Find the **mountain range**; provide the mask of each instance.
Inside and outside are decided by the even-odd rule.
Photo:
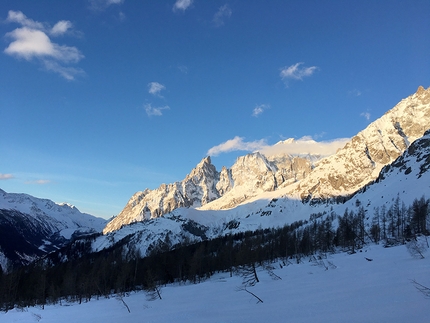
[[[103,230],[104,234],[117,230],[125,225],[159,217],[181,207],[194,208],[201,210],[218,210],[231,209],[248,202],[264,192],[276,192],[273,196],[287,196],[292,199],[302,201],[323,200],[349,196],[378,177],[379,173],[384,166],[390,164],[406,150],[412,142],[421,137],[430,126],[430,88],[426,90],[420,85],[416,93],[401,101],[396,106],[355,136],[333,155],[327,157],[307,155],[296,156],[287,154],[267,155],[257,152],[239,158],[230,169],[223,167],[219,173],[212,164],[210,157],[204,158],[182,181],[167,185],[163,184],[156,190],[145,190],[134,194],[120,214],[109,222]],[[283,144],[293,144],[292,139]]]
[[[20,247],[11,247],[11,238],[4,238],[0,241],[2,265],[8,261],[27,263],[67,243],[80,234],[100,233],[92,239],[91,248],[94,252],[113,247],[117,244],[126,244],[129,251],[145,255],[160,246],[170,248],[180,243],[206,240],[224,235],[262,228],[278,227],[295,221],[306,220],[313,214],[333,213],[338,214],[364,206],[368,217],[379,208],[388,207],[398,198],[408,205],[428,191],[430,180],[429,176],[430,118],[430,88],[426,89],[420,86],[417,92],[406,98],[347,142],[345,146],[330,156],[312,155],[305,152],[298,154],[272,154],[262,151],[239,157],[231,168],[224,167],[218,172],[208,156],[202,159],[192,171],[181,181],[169,184],[163,184],[155,190],[146,189],[134,194],[120,213],[108,222],[79,212],[75,207],[35,198],[24,194],[13,194],[0,191],[0,223],[2,231],[12,235]],[[293,145],[295,140],[288,140],[278,145]]]
[[[341,215],[347,210],[358,212],[359,208],[364,206],[368,225],[373,214],[384,208],[388,209],[396,199],[407,205],[412,204],[415,199],[425,195],[429,188],[430,146],[430,132],[425,130],[430,127],[430,90],[419,87],[416,93],[403,100],[392,109],[355,136],[333,155],[323,158],[319,156],[296,156],[286,155],[275,158],[256,152],[239,158],[230,169],[224,168],[218,173],[207,156],[182,181],[168,185],[163,185],[157,190],[136,193],[127,204],[123,211],[104,228],[104,235],[97,237],[93,243],[93,252],[108,248],[118,243],[126,243],[130,250],[138,250],[143,256],[158,246],[171,247],[184,241],[199,241],[260,228],[272,228],[302,220],[308,220],[311,215],[331,213]],[[176,205],[176,201],[183,202]]]

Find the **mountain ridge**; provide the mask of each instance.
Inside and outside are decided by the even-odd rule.
[[[356,135],[341,149],[337,153],[322,160],[318,166],[318,172],[315,172],[291,189],[290,194],[299,194],[302,199],[309,200],[315,198],[319,199],[351,194],[378,176],[381,169],[386,165],[392,162],[406,150],[412,142],[422,136],[430,124],[430,87],[426,91],[421,85],[415,93],[400,101],[397,105]]]
[[[421,85],[415,93],[400,101],[397,105],[356,135],[333,155],[324,158],[312,156],[305,157],[288,155],[266,156],[258,152],[239,157],[231,168],[223,167],[219,173],[210,162],[210,156],[206,157],[187,175],[183,181],[172,184],[163,184],[156,190],[147,190],[134,194],[121,213],[106,225],[103,231],[106,234],[131,223],[158,217],[181,207],[196,207],[202,210],[220,210],[233,208],[265,192],[281,190],[287,195],[303,201],[318,200],[350,195],[378,177],[380,169],[392,162],[406,150],[413,141],[422,136],[430,123],[430,87],[426,90]],[[295,140],[286,140],[285,143],[292,144]]]

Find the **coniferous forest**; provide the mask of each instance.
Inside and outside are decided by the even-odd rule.
[[[62,249],[28,266],[12,269],[7,272],[0,272],[0,310],[7,311],[17,306],[21,307],[69,302],[87,302],[94,298],[109,297],[143,289],[154,299],[162,298],[161,287],[169,283],[198,283],[219,272],[228,272],[232,275],[242,274],[248,270],[255,273],[255,267],[285,266],[292,262],[314,261],[325,257],[326,253],[343,252],[356,253],[367,244],[374,243],[386,246],[405,244],[413,257],[423,257],[420,246],[415,238],[419,235],[428,235],[429,206],[430,200],[422,196],[407,207],[398,196],[391,206],[373,209],[373,214],[369,214],[359,200],[355,201],[358,211],[345,210],[343,215],[332,212],[313,214],[305,221],[299,221],[280,228],[262,229],[228,235],[196,243],[184,243],[172,246],[168,238],[153,248],[148,256],[142,257],[138,250],[134,250],[127,245],[127,239],[122,240],[120,245],[95,253],[91,253],[91,244],[96,235],[76,240]]]

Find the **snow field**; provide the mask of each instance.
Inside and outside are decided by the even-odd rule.
[[[283,279],[274,281],[264,269],[258,268],[260,282],[248,289],[265,302],[257,304],[257,299],[244,291],[237,291],[237,287],[241,285],[242,278],[238,276],[229,277],[228,273],[217,274],[210,279],[200,284],[172,285],[162,287],[162,300],[148,301],[144,292],[133,293],[123,298],[130,309],[130,314],[122,302],[114,296],[109,299],[94,300],[80,305],[76,303],[46,306],[44,310],[36,308],[15,309],[6,313],[0,313],[0,322],[44,322],[51,323],[123,322],[133,323],[141,322],[174,323],[197,322],[296,322],[391,322],[430,322],[430,300],[417,290],[411,281],[414,280],[426,286],[430,286],[430,252],[427,251],[425,259],[413,259],[404,245],[387,249],[377,245],[371,245],[351,256],[345,253],[330,255],[324,260],[326,265],[328,260],[337,267],[327,269],[305,259],[302,263],[285,266],[281,269],[278,262],[273,264],[276,268],[275,273]]]

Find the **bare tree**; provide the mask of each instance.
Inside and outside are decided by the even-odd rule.
[[[116,299],[121,302],[122,302],[124,306],[125,306],[129,313],[131,313],[130,309],[126,302],[125,302],[123,298],[123,294],[121,293],[119,293],[116,295]]]
[[[253,286],[260,281],[259,280],[256,270],[255,263],[251,264],[238,267],[238,270],[239,274],[243,279],[242,285],[248,287]]]
[[[161,300],[162,299],[161,294],[161,287],[159,283],[157,282],[152,273],[149,269],[146,273],[145,285],[145,290],[147,298],[147,300],[152,301],[159,299]]]
[[[259,282],[259,279],[256,270],[255,263],[251,263],[253,264],[238,267],[239,275],[243,278],[242,285],[236,288],[236,291],[244,291],[251,295],[257,299],[257,303],[263,303],[263,300],[260,298],[255,294],[248,290],[247,287],[251,287],[256,285],[255,284]]]

